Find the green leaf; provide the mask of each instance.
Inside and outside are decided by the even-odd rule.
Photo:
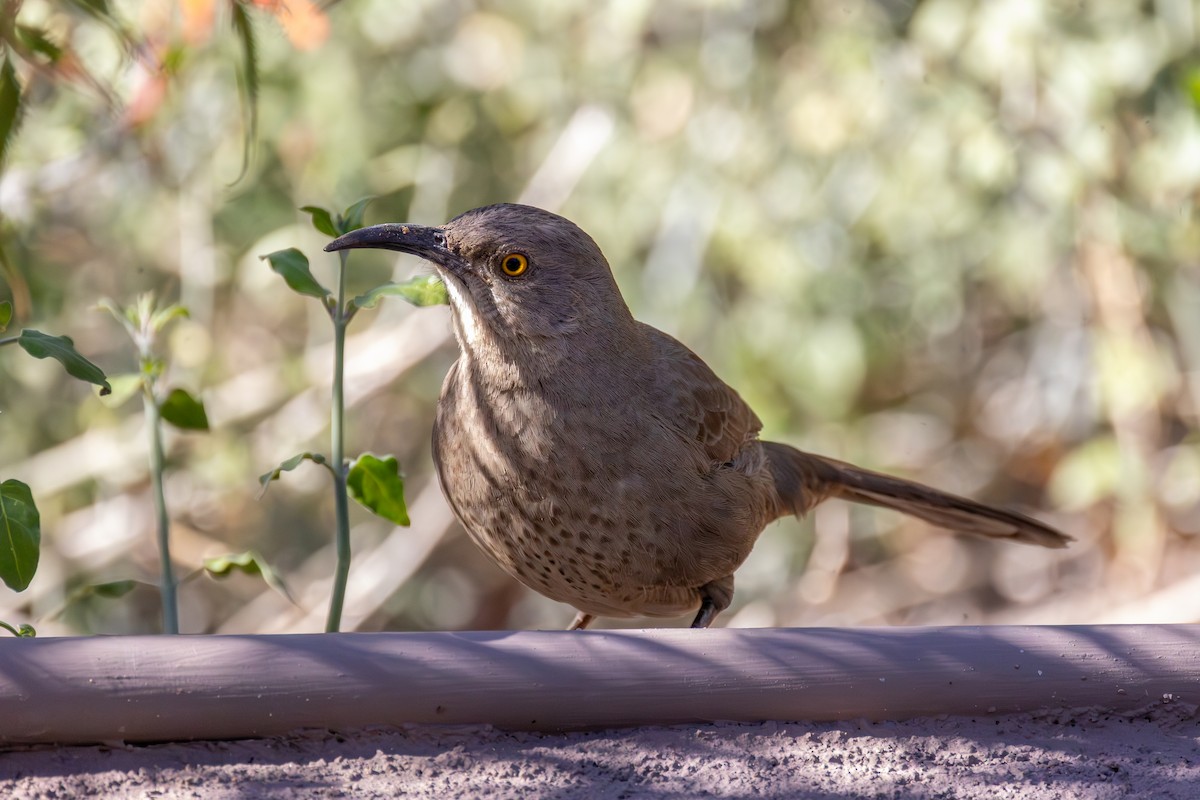
[[[359,456],[347,474],[347,486],[352,497],[362,505],[377,515],[402,526],[408,526],[410,522],[404,499],[404,483],[395,456],[378,457],[368,453]]]
[[[103,371],[96,365],[77,352],[71,339],[65,336],[52,336],[35,330],[25,329],[19,336],[18,343],[26,352],[36,358],[42,359],[50,357],[60,362],[69,374],[81,380],[101,386],[100,395],[108,395],[112,390]]]
[[[32,625],[26,624],[22,624],[16,628],[0,619],[0,628],[4,628],[19,638],[36,638],[36,631]]]
[[[106,0],[68,0],[69,3],[84,11],[101,18],[108,17],[112,17]]]
[[[52,63],[58,62],[63,54],[62,48],[50,40],[44,30],[25,25],[17,24],[16,29],[17,35],[23,44],[31,50],[44,56]]]
[[[233,2],[232,7],[232,23],[242,50],[242,68],[239,74],[238,84],[245,117],[243,147],[243,161],[241,170],[234,183],[240,181],[248,169],[257,131],[258,118],[259,72],[256,40],[251,19],[243,2]]]
[[[446,287],[439,277],[431,275],[414,278],[403,283],[386,283],[352,299],[353,304],[360,308],[373,308],[384,296],[399,296],[419,307],[438,305],[445,305],[449,303]]]
[[[150,327],[155,333],[159,332],[171,321],[178,318],[187,318],[191,315],[186,307],[176,303],[157,310],[152,313],[150,320]]]
[[[116,599],[124,596],[132,591],[138,586],[146,586],[153,589],[158,590],[159,586],[144,581],[133,579],[124,579],[95,584],[90,584],[79,586],[68,593],[61,606],[45,616],[45,619],[52,620],[59,618],[73,605],[95,597],[106,599]]]
[[[338,235],[343,235],[363,227],[363,219],[366,206],[375,199],[373,196],[361,199],[347,208],[338,218]]]
[[[203,403],[181,388],[176,388],[171,390],[160,405],[160,412],[163,419],[180,429],[189,430],[209,430],[209,424]]]
[[[296,455],[282,462],[272,470],[263,474],[258,478],[262,488],[260,496],[265,493],[270,483],[280,478],[283,472],[291,471],[298,467],[303,461],[308,460],[316,464],[326,466],[327,469],[331,469],[327,463],[326,458],[321,453],[305,452]]]
[[[108,599],[117,599],[127,594],[143,582],[130,579],[126,579],[97,584],[89,585],[75,591],[81,597],[96,596]]]
[[[4,300],[6,301],[0,301],[0,333],[4,332],[12,318],[13,308],[10,301]]]
[[[337,237],[338,233],[333,221],[332,217],[329,211],[323,208],[315,206],[305,206],[298,209],[311,215],[312,225],[320,232],[332,237]]]
[[[271,269],[282,276],[290,288],[298,293],[323,299],[330,296],[331,292],[319,283],[310,272],[308,259],[297,248],[289,248],[260,257],[269,261]]]
[[[10,59],[6,56],[0,70],[0,164],[4,160],[8,146],[19,125],[21,114],[21,88]]]
[[[1200,111],[1200,66],[1194,66],[1186,75],[1184,79],[1185,89],[1189,99],[1196,110]]]
[[[0,579],[13,591],[19,592],[27,588],[37,569],[40,550],[40,516],[28,486],[14,478],[0,483]]]
[[[276,571],[255,550],[205,559],[203,563],[203,569],[215,578],[224,578],[236,570],[248,575],[260,575],[268,586],[294,604],[295,602],[285,583]]]

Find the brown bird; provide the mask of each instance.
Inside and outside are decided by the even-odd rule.
[[[388,223],[358,230],[336,239],[325,249],[378,248],[414,254],[433,263],[447,288],[461,354],[444,380],[433,434],[434,458],[448,502],[475,542],[512,576],[536,591],[579,610],[571,628],[583,628],[597,616],[675,616],[695,612],[693,627],[707,627],[732,600],[735,573],[767,524],[787,514],[801,515],[831,496],[891,508],[946,528],[983,536],[1059,548],[1071,539],[1040,521],[760,438],[761,421],[736,392],[720,380],[700,358],[674,338],[633,318],[598,245],[570,220],[534,207],[503,203],[466,212],[441,227]]]

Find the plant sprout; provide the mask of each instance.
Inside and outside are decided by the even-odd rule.
[[[309,451],[291,457],[260,477],[264,490],[284,472],[294,469],[307,460],[326,468],[332,476],[335,506],[336,569],[326,625],[326,632],[337,632],[340,628],[351,558],[348,503],[349,496],[377,515],[401,526],[410,525],[404,498],[404,482],[396,457],[364,453],[350,463],[344,456],[344,382],[345,334],[349,323],[360,309],[373,307],[384,296],[400,296],[417,305],[445,304],[445,287],[435,278],[422,277],[403,283],[388,283],[348,300],[346,289],[347,251],[339,252],[335,291],[326,288],[311,273],[307,257],[294,247],[263,256],[294,292],[319,299],[333,324],[334,350],[331,413],[331,457]],[[336,216],[324,208],[309,206],[300,209],[311,216],[312,224],[318,231],[334,238],[362,227],[367,198],[356,203]]]

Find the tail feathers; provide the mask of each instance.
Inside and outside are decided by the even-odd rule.
[[[803,452],[779,443],[763,442],[764,448],[769,458],[783,512],[801,515],[823,500],[832,497],[894,509],[943,528],[991,538],[1000,538],[1053,548],[1064,548],[1072,538],[1028,516],[992,507],[910,481],[859,468],[847,463]]]

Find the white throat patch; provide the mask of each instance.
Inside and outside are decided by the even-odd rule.
[[[449,297],[456,314],[462,334],[465,338],[464,347],[478,345],[482,338],[482,325],[472,300],[462,287],[453,279],[444,279]]]

